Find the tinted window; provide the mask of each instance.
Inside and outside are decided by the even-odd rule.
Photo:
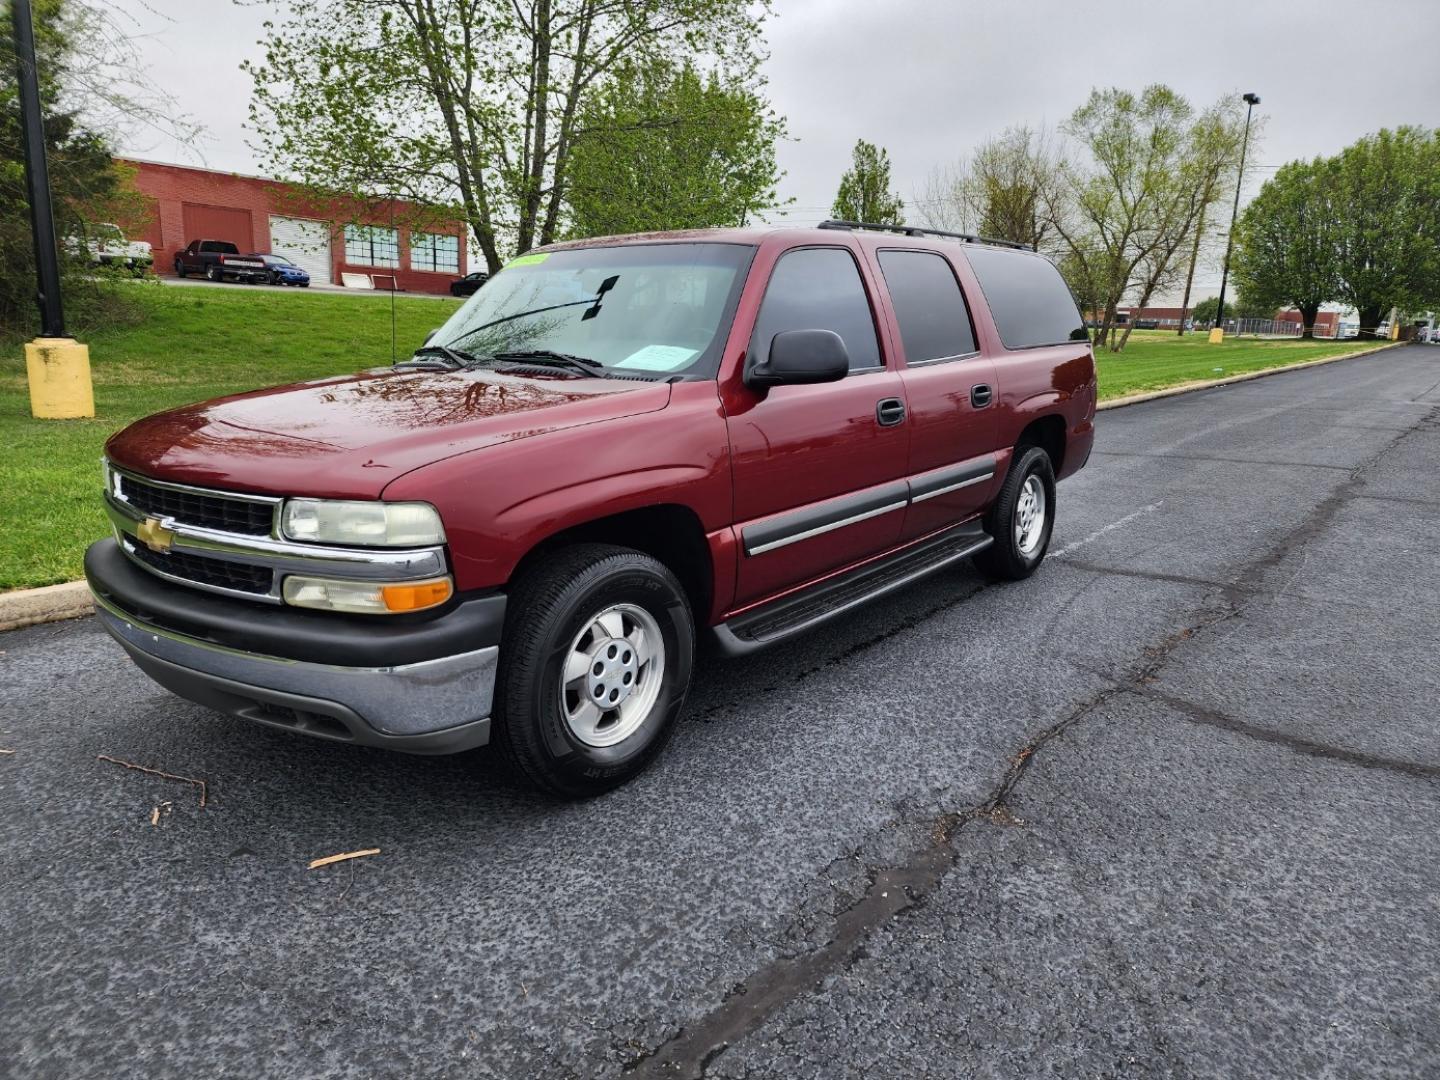
[[[876,328],[855,260],[847,250],[832,248],[801,249],[787,253],[776,263],[759,313],[752,342],[752,353],[758,358],[766,357],[775,334],[790,330],[823,329],[838,333],[847,347],[851,372],[881,366]]]
[[[912,363],[973,353],[976,348],[968,311],[953,271],[943,257],[930,252],[889,250],[879,252],[879,260],[900,328],[907,362]]]
[[[965,253],[977,276],[1005,347],[1011,349],[1087,340],[1087,334],[1075,301],[1058,270],[1043,256],[1002,249],[968,246]]]

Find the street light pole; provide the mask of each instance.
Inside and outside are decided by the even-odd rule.
[[[45,143],[30,0],[11,0],[15,55],[20,104],[23,151],[37,275],[37,298],[41,319],[41,336],[25,346],[32,415],[51,419],[87,417],[95,415],[87,347],[65,336],[59,265]]]
[[[1243,94],[1243,99],[1247,104],[1247,110],[1239,168],[1232,212],[1232,222],[1228,237],[1222,272],[1222,280],[1217,311],[1217,325],[1210,331],[1209,342],[1214,343],[1223,342],[1225,321],[1224,310],[1229,264],[1233,249],[1233,240],[1244,173],[1244,169],[1253,107],[1261,102],[1259,96],[1251,91]]]

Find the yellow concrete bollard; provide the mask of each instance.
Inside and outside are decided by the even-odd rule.
[[[1216,326],[1209,331],[1208,343],[1212,344],[1223,344],[1225,331],[1222,327]]]
[[[88,347],[71,338],[41,338],[24,344],[32,415],[44,419],[92,418],[95,413]]]

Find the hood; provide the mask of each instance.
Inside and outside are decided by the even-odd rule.
[[[374,499],[389,482],[409,471],[456,454],[586,424],[664,409],[670,398],[669,384],[612,379],[520,377],[491,372],[400,372],[384,370],[257,391],[184,407],[144,418],[110,438],[105,453],[115,464],[158,479],[258,494]]]

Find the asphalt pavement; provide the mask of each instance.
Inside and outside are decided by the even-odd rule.
[[[89,619],[0,634],[0,801],[0,1075],[19,1077],[675,1077],[1440,1076],[1440,349],[1415,346],[1101,414],[1093,461],[1061,489],[1052,556],[1029,582],[990,586],[968,567],[929,580],[803,640],[741,662],[705,661],[681,729],[654,771],[592,803],[554,804],[515,785],[488,753],[428,760],[318,743],[226,719],[160,691]],[[310,859],[367,847],[381,853],[309,871]],[[101,754],[206,783],[199,787],[98,759]]]

